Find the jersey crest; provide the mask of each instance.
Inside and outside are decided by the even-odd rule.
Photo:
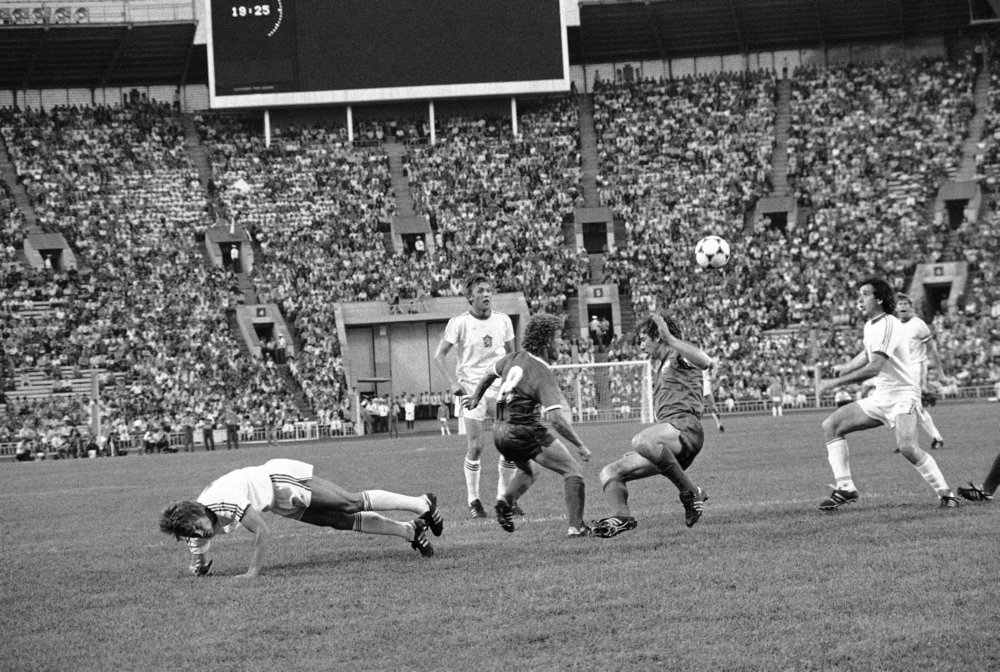
[[[491,335],[488,334],[483,337],[483,346],[486,348],[491,348],[493,345],[493,340]]]

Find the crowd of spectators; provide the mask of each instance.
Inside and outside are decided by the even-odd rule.
[[[288,366],[315,414],[342,419],[349,399],[333,309],[335,302],[456,295],[468,273],[488,272],[500,291],[523,291],[532,311],[564,312],[569,294],[590,275],[587,254],[565,244],[564,226],[582,200],[579,120],[575,100],[568,96],[522,106],[516,137],[509,120],[468,115],[441,119],[433,146],[425,123],[364,122],[353,145],[342,127],[276,127],[270,148],[253,121],[210,114],[195,120],[212,164],[213,184],[206,195],[185,151],[182,119],[169,105],[137,100],[117,106],[0,111],[0,131],[43,231],[62,234],[77,257],[76,269],[52,260],[43,271],[26,272],[16,256],[25,224],[8,189],[0,190],[3,356],[16,370],[41,369],[57,377],[95,366],[107,371],[99,410],[111,435],[136,432],[135,421],[177,432],[196,425],[221,426],[228,408],[255,426],[285,426],[304,419],[271,358],[252,358],[234,336],[229,317],[245,297],[232,273],[206,264],[200,237],[211,226],[238,222],[254,249],[253,290],[258,301],[279,305],[296,338]],[[716,377],[720,402],[761,399],[771,379],[780,379],[795,402],[812,384],[815,364],[827,368],[858,348],[853,282],[871,272],[887,275],[903,290],[915,263],[963,257],[973,268],[963,305],[945,307],[935,318],[946,374],[969,385],[1000,378],[1000,297],[997,292],[997,211],[946,235],[926,215],[936,189],[957,164],[971,112],[972,61],[926,61],[797,70],[792,81],[789,181],[806,217],[783,225],[747,216],[755,200],[768,193],[774,135],[776,79],[768,71],[598,84],[594,92],[599,194],[626,234],[605,252],[604,278],[629,292],[637,318],[664,307],[679,314],[687,337],[704,345],[722,363]],[[381,144],[391,138],[406,142],[405,170],[417,212],[431,221],[435,243],[424,253],[395,253],[381,242],[396,209],[389,159]],[[630,334],[599,345],[584,336],[566,339],[560,363],[642,358]],[[636,382],[617,378],[603,384],[585,376],[579,418],[606,395],[622,413],[633,412]],[[735,254],[722,272],[698,269],[692,251],[697,238],[710,233],[728,238]],[[74,411],[24,401],[6,406],[2,424],[10,435],[25,417],[72,419]]]
[[[13,320],[4,334],[6,352],[21,366],[97,366],[117,374],[102,394],[104,423],[129,422],[139,416],[174,426],[184,411],[217,416],[226,400],[236,397],[247,410],[273,403],[282,385],[276,374],[243,354],[228,325],[228,315],[243,298],[230,276],[205,264],[198,237],[210,223],[205,197],[183,146],[184,135],[181,120],[169,105],[137,100],[117,106],[57,108],[50,111],[4,110],[0,113],[0,130],[43,231],[61,234],[75,253],[79,267],[68,270],[48,265],[41,273],[18,278],[3,303],[43,299],[51,308],[41,316]],[[284,398],[284,411],[297,414],[295,405]]]

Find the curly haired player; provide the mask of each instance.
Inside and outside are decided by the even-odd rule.
[[[605,494],[616,514],[595,523],[594,535],[607,538],[635,528],[638,524],[628,508],[628,482],[656,475],[663,475],[676,486],[685,512],[685,523],[690,528],[700,520],[708,496],[702,488],[694,485],[686,471],[702,448],[704,437],[701,419],[704,408],[702,372],[712,367],[712,359],[700,348],[682,339],[680,328],[673,320],[655,313],[639,327],[643,348],[657,364],[653,395],[657,423],[634,435],[631,442],[632,450],[603,468],[600,475]]]
[[[574,445],[581,458],[587,461],[591,453],[574,429],[563,407],[563,396],[549,364],[557,358],[561,343],[562,319],[552,315],[541,313],[530,317],[525,332],[524,349],[503,357],[487,370],[471,397],[463,400],[466,408],[474,408],[496,380],[502,381],[497,395],[497,420],[494,429],[494,443],[501,455],[516,466],[516,472],[505,488],[498,492],[495,510],[498,523],[507,532],[514,532],[513,504],[528,490],[539,474],[539,465],[563,476],[565,497],[569,520],[568,537],[589,537],[592,531],[583,521],[585,493],[581,467],[563,443],[542,424],[542,415],[562,437]]]
[[[160,531],[185,539],[193,558],[190,571],[199,577],[210,573],[212,561],[205,558],[213,537],[231,532],[241,526],[254,534],[254,547],[246,577],[253,577],[259,573],[270,538],[270,528],[261,514],[266,511],[314,525],[373,534],[397,536],[411,542],[412,547],[427,558],[435,553],[425,534],[428,528],[438,537],[442,532],[444,523],[432,492],[418,497],[403,495],[381,490],[367,490],[353,494],[329,481],[315,476],[313,465],[289,459],[273,459],[260,466],[242,468],[228,473],[211,483],[195,501],[183,501],[169,504],[161,514]],[[390,510],[410,511],[421,515],[405,524],[374,512]]]

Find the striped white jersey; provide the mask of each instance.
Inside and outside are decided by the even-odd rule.
[[[919,382],[915,376],[911,361],[908,340],[900,320],[893,315],[883,314],[866,322],[864,329],[864,345],[868,359],[872,362],[873,354],[880,353],[887,357],[887,361],[880,372],[871,381],[874,385],[876,393],[883,392],[914,392],[919,394]]]
[[[275,501],[275,487],[283,481],[299,482],[312,477],[313,467],[306,463],[285,459],[273,459],[262,465],[238,469],[224,475],[213,482],[199,495],[196,501],[214,512],[222,525],[222,533],[229,533],[237,529],[248,508],[263,512],[269,511]],[[187,544],[193,554],[204,554],[209,548],[211,539],[188,538]]]

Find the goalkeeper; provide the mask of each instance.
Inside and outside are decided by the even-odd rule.
[[[429,528],[437,537],[443,532],[443,520],[436,504],[436,497],[430,493],[416,497],[379,490],[367,490],[353,494],[331,482],[316,476],[312,465],[290,459],[273,459],[260,466],[238,469],[222,476],[206,488],[195,501],[182,501],[168,505],[161,514],[160,531],[185,539],[193,558],[190,569],[193,574],[203,576],[210,573],[212,562],[206,556],[215,535],[230,533],[241,526],[254,534],[254,545],[249,567],[243,577],[253,577],[259,573],[271,535],[269,526],[261,514],[266,511],[314,525],[373,534],[397,536],[411,542],[412,547],[426,557],[433,555],[433,549],[424,532]],[[374,512],[390,510],[409,511],[420,515],[411,522],[399,522]]]

